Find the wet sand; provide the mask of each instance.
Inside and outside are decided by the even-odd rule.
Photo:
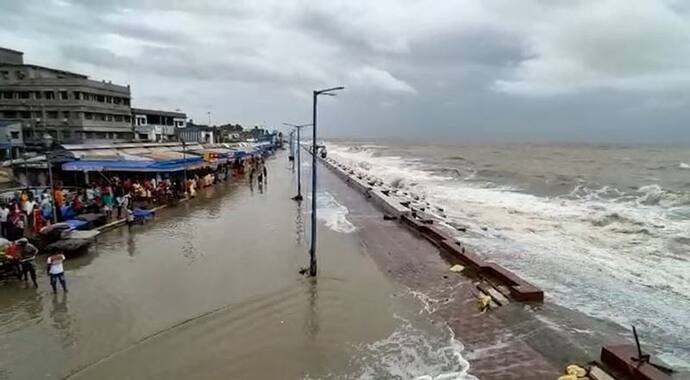
[[[294,180],[284,153],[269,162],[269,181],[267,187],[250,189],[246,182],[228,183],[201,191],[196,199],[159,213],[153,223],[131,229],[121,228],[102,235],[88,254],[65,263],[70,293],[52,296],[41,264],[38,291],[12,281],[0,285],[0,379],[53,378],[164,378],[358,378],[365,373],[398,374],[403,378],[462,369],[465,364],[454,357],[438,359],[436,350],[451,342],[446,329],[429,323],[419,312],[422,306],[407,290],[383,274],[368,255],[357,232],[349,234],[334,231],[319,223],[319,277],[315,282],[297,273],[308,261],[304,210],[289,198],[294,195]],[[429,352],[407,352],[409,363],[381,365],[380,354],[398,361],[404,341],[386,341],[400,332],[411,332],[410,339]],[[369,347],[381,341],[392,343],[392,347]]]

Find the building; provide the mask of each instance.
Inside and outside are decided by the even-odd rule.
[[[133,139],[130,87],[90,79],[85,75],[24,63],[22,52],[0,48],[0,120],[22,122],[24,143],[33,146],[41,145],[42,137],[48,132],[54,140],[61,143],[102,142],[129,141]]]
[[[218,135],[217,139],[221,142],[234,142],[241,141],[241,134],[244,128],[239,124],[233,124],[229,124],[221,125],[217,127]]]
[[[22,126],[21,122],[13,121],[4,121],[0,120],[0,158],[4,160],[18,158],[23,153],[24,145],[22,133]]]
[[[219,136],[217,132],[216,128],[203,125],[196,125],[190,122],[191,123],[184,128],[180,128],[176,129],[177,136],[178,140],[183,141],[189,143],[194,142],[204,144],[216,143]]]
[[[144,109],[132,108],[135,137],[136,141],[151,141],[160,142],[176,140],[176,129],[186,127],[186,113]]]

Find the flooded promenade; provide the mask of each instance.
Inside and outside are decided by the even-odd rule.
[[[41,264],[38,290],[13,281],[0,284],[0,379],[160,379],[183,378],[226,379],[498,379],[511,378],[554,379],[568,363],[585,363],[597,358],[602,345],[630,342],[629,332],[613,324],[553,304],[533,305],[511,302],[485,313],[477,308],[477,279],[448,270],[456,262],[424,239],[401,227],[397,221],[384,221],[381,211],[329,170],[322,166],[317,201],[319,210],[318,241],[319,276],[312,280],[297,273],[308,263],[309,197],[301,204],[291,200],[296,188],[293,169],[283,152],[268,160],[268,184],[250,186],[246,179],[227,182],[200,191],[195,199],[160,211],[153,222],[130,229],[121,228],[102,234],[86,255],[65,262],[70,293],[52,295]],[[310,176],[309,164],[304,163],[303,179]]]
[[[122,228],[101,235],[87,255],[65,262],[70,293],[53,296],[42,264],[39,268],[39,290],[11,281],[0,286],[0,379],[115,378],[346,378],[438,376],[447,373],[462,379],[466,367],[461,346],[446,327],[431,323],[423,312],[424,306],[407,287],[395,284],[377,268],[355,233],[338,227],[339,209],[324,205],[336,218],[319,225],[319,276],[316,281],[302,277],[297,271],[308,262],[306,237],[308,213],[292,200],[295,182],[285,155],[281,154],[268,162],[268,185],[250,188],[245,180],[220,184],[200,192],[195,200],[161,211],[151,224]]]

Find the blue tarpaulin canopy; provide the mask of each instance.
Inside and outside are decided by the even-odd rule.
[[[81,160],[64,163],[61,168],[65,171],[108,171],[131,172],[170,172],[181,171],[191,166],[197,166],[204,163],[202,157],[191,157],[191,158],[171,160],[151,161],[153,160]]]
[[[74,219],[70,219],[63,222],[71,227],[67,230],[70,231],[75,230],[86,229],[87,227],[88,222],[81,220]]]

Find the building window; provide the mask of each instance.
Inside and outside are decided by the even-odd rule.
[[[93,114],[89,112],[85,112],[84,114],[84,118],[87,120],[92,120],[93,118]]]
[[[31,92],[27,91],[21,91],[17,94],[19,94],[19,99],[30,99],[31,95]]]
[[[43,98],[42,93],[41,91],[35,91],[34,96],[35,99],[41,99]]]
[[[13,92],[9,91],[3,91],[2,94],[2,98],[5,99],[13,99]]]
[[[123,104],[129,106],[130,104],[130,99],[128,98],[123,98]]]
[[[74,91],[73,94],[75,100],[81,100],[81,93],[78,91]]]
[[[9,78],[9,71],[3,70],[4,71],[0,71],[0,78],[8,80]]]
[[[118,97],[113,97],[113,102],[114,104],[118,104],[118,105],[122,103],[122,98]]]
[[[102,103],[105,102],[105,97],[102,95],[97,95],[95,96],[97,101]]]
[[[47,100],[55,100],[55,93],[51,91],[44,91],[44,98]]]
[[[115,121],[118,122],[122,122],[123,120],[123,116],[121,115],[115,115]]]
[[[62,91],[58,92],[60,93],[60,100],[68,100],[68,92],[66,91]]]
[[[30,130],[24,130],[23,133],[25,139],[29,139],[33,137],[33,132]]]
[[[11,139],[14,140],[19,139],[20,136],[20,132],[18,131],[13,131],[9,132],[11,133]]]
[[[113,121],[113,115],[109,114],[106,114],[106,121]]]
[[[100,113],[96,113],[95,115],[95,119],[98,121],[105,121],[105,114]]]
[[[17,112],[15,111],[9,110],[3,112],[3,117],[7,118],[12,119],[17,117]]]
[[[70,112],[68,111],[63,111],[62,113],[62,117],[65,119],[69,119],[70,117]]]
[[[71,131],[66,130],[62,130],[62,135],[63,139],[67,139],[71,138]]]
[[[98,139],[106,139],[107,137],[107,133],[105,132],[95,132],[95,138]]]
[[[112,97],[110,96],[106,96],[106,103],[112,103]]]
[[[47,114],[47,118],[50,119],[57,119],[58,117],[58,112],[56,111],[48,111]]]
[[[22,80],[26,77],[26,73],[24,71],[18,70],[14,72],[16,73],[15,74],[17,78],[17,79]]]
[[[30,119],[31,117],[31,112],[29,111],[21,111],[21,118],[26,119]]]
[[[131,116],[127,115],[125,115],[124,118],[125,122],[130,123],[131,121]]]

